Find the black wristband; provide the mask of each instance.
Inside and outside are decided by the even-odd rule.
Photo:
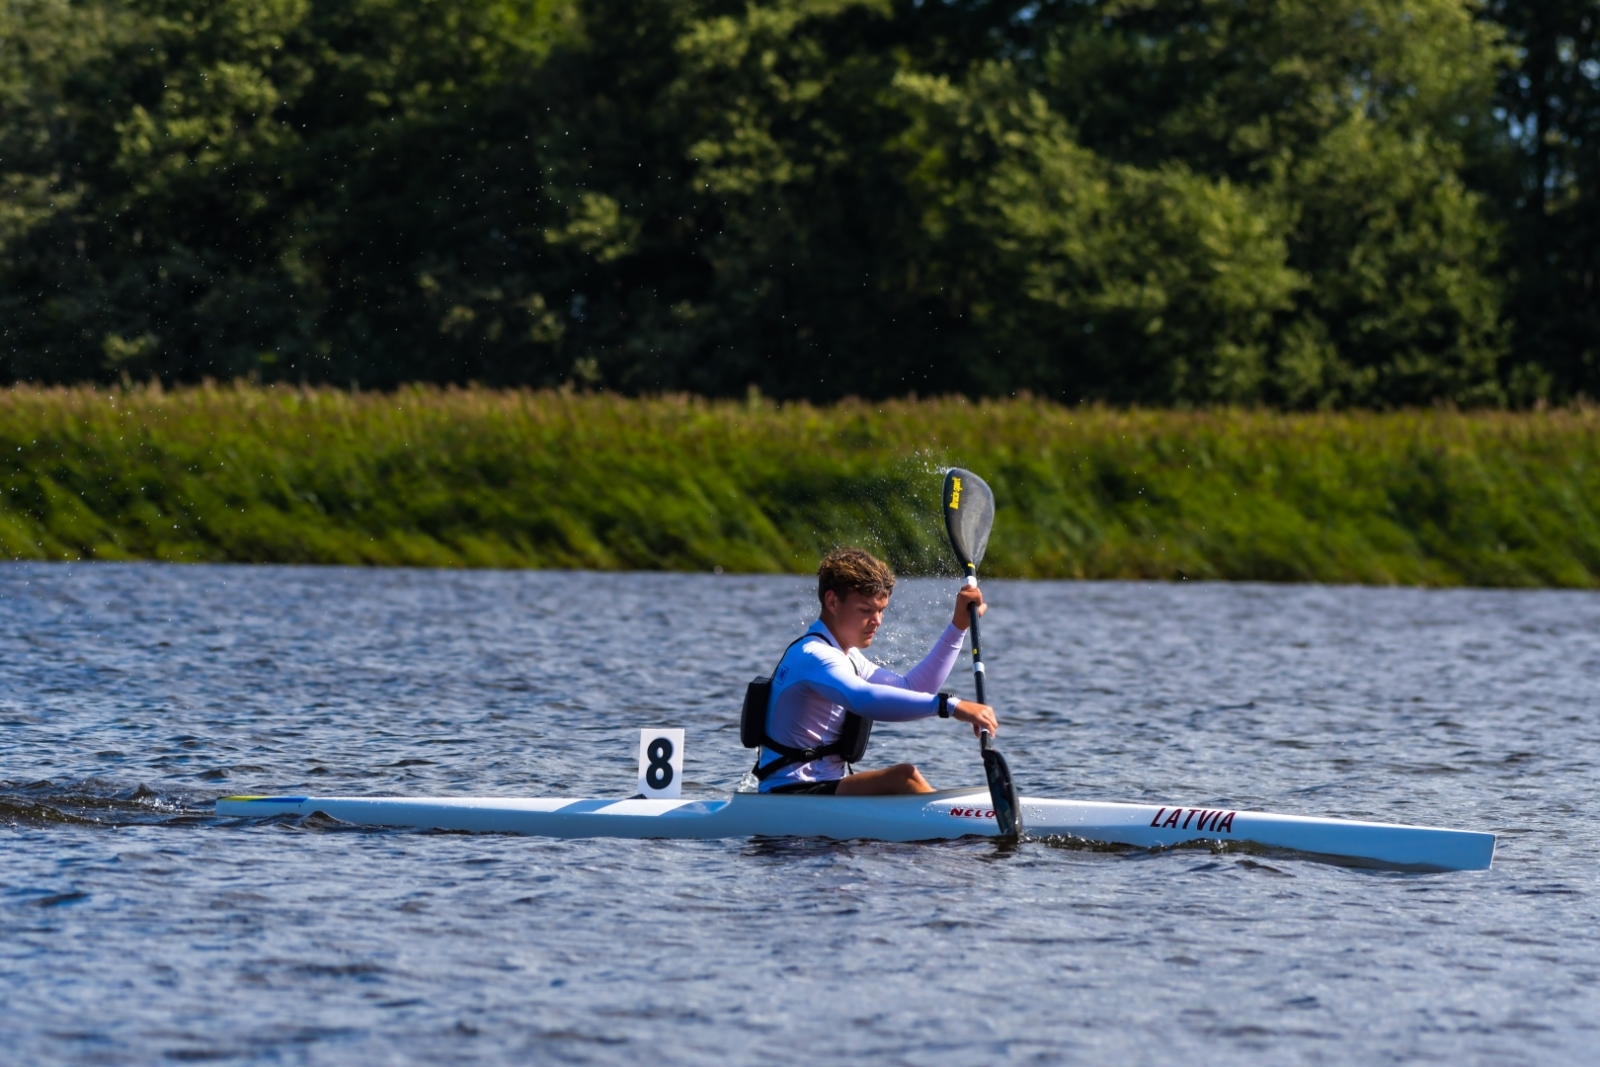
[[[944,692],[939,692],[938,715],[941,718],[951,718],[950,704],[951,694]]]

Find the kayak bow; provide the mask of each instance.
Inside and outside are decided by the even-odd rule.
[[[576,838],[597,837],[699,839],[783,836],[912,841],[1000,835],[987,789],[967,789],[906,796],[823,796],[738,793],[727,797],[678,800],[472,797],[458,798],[239,796],[217,800],[217,815],[251,818],[321,813],[336,820],[361,825]],[[1164,848],[1191,842],[1233,842],[1327,857],[1349,864],[1436,871],[1488,869],[1497,839],[1489,833],[1222,809],[1021,798],[1029,837],[1060,837],[1148,848]]]

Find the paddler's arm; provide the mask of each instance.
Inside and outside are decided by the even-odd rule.
[[[847,663],[842,669],[830,670],[824,675],[803,678],[798,683],[823,696],[832,703],[840,705],[861,716],[877,721],[909,721],[936,715],[939,703],[937,695],[920,693],[901,687],[871,683],[857,677]]]
[[[959,656],[969,623],[968,604],[977,604],[980,617],[986,612],[981,590],[976,587],[963,587],[957,595],[952,621],[938,638],[923,660],[902,676],[880,666],[866,678],[869,682],[906,688],[925,693],[934,693],[945,683]]]
[[[793,685],[803,686],[864,717],[876,721],[908,721],[938,714],[941,700],[937,693],[925,694],[899,687],[877,684],[858,678],[847,660],[836,651],[811,648],[797,655],[799,674]],[[985,728],[994,736],[999,732],[992,708],[975,702],[951,700],[949,708],[952,717],[971,724],[976,732]]]

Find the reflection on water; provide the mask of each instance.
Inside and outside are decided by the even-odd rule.
[[[1331,866],[1258,849],[1139,851],[1045,841],[1006,850],[981,840],[905,845],[760,839],[741,842],[562,841],[348,828],[321,818],[243,823],[210,815],[215,796],[243,792],[625,796],[633,790],[639,726],[685,726],[687,793],[731,790],[751,761],[736,739],[742,689],[812,617],[809,582],[783,578],[218,567],[9,565],[0,571],[0,956],[14,1062],[123,1063],[181,1059],[323,1063],[546,1062],[758,1063],[776,1055],[914,1063],[1085,1062],[1575,1062],[1600,1045],[1600,946],[1595,910],[1600,600],[1588,594],[1199,585],[990,583],[984,645],[1005,748],[1024,794],[1274,810],[1493,830],[1503,836],[1493,871],[1423,876]],[[878,726],[869,763],[913,758],[939,787],[982,783],[976,744],[953,723]],[[903,581],[876,657],[908,666],[948,618],[951,583]]]

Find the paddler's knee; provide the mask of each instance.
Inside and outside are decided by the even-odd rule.
[[[837,789],[838,795],[858,795],[862,796],[908,794],[933,792],[914,764],[902,763],[880,769],[860,772],[840,780]]]
[[[896,784],[901,786],[904,792],[912,793],[931,792],[932,788],[913,763],[900,763],[887,768]]]

